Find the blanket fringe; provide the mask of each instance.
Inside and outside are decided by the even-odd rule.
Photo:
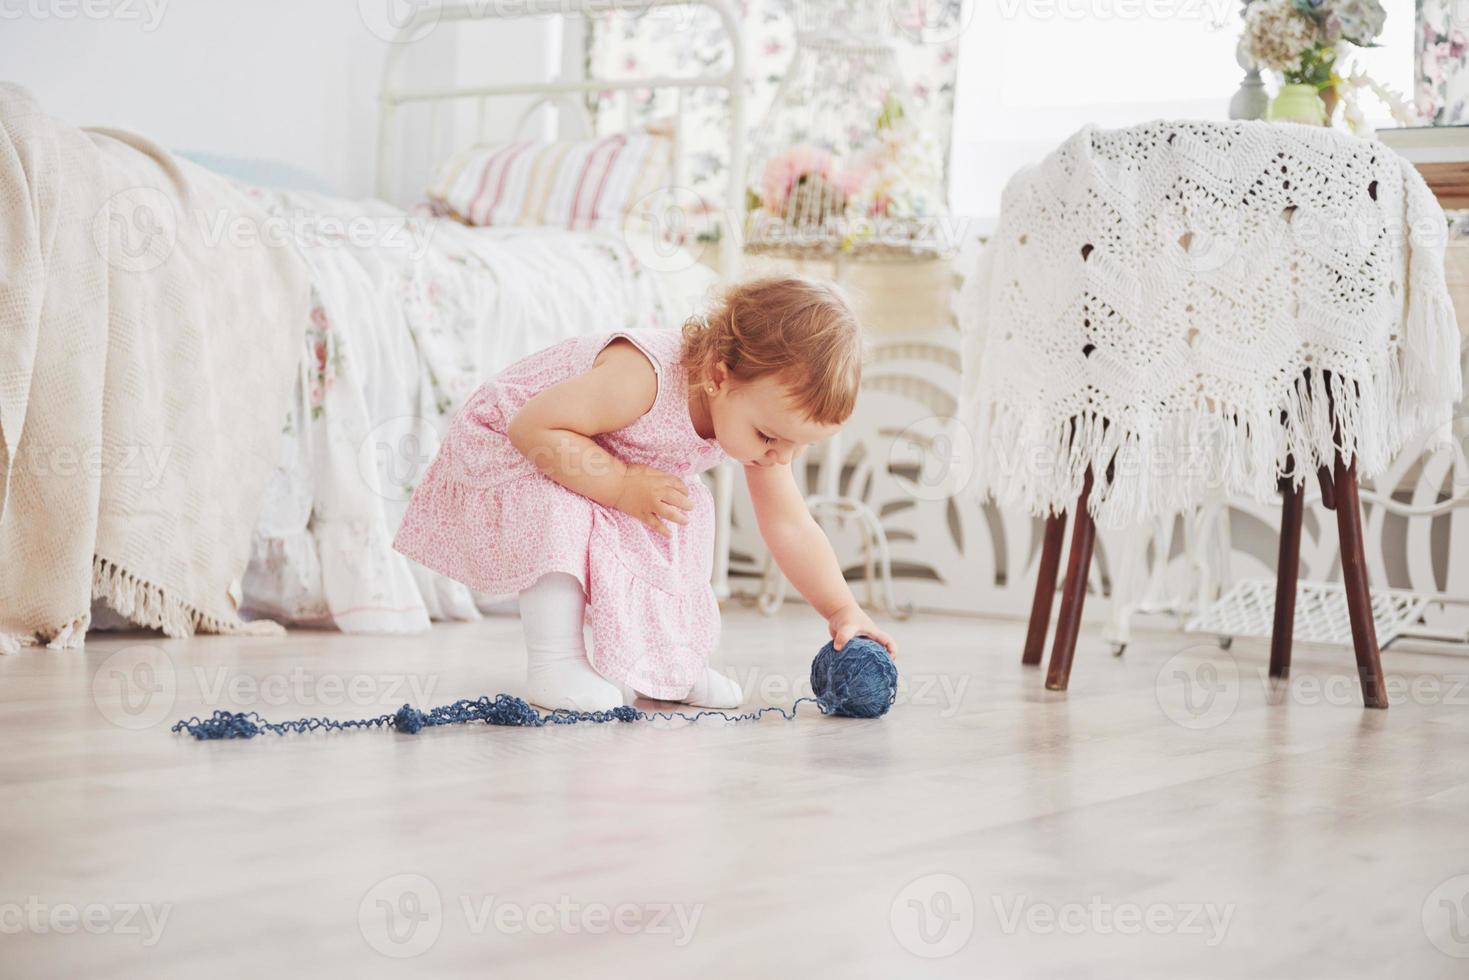
[[[175,598],[156,585],[143,581],[107,559],[93,555],[92,598],[103,599],[119,614],[138,626],[160,630],[171,638],[185,638],[200,632],[237,635],[268,636],[285,635],[282,625],[269,620],[246,621],[205,612]],[[76,649],[83,646],[91,621],[91,612],[87,610],[61,626],[32,634],[0,632],[0,655],[17,654],[22,648],[43,643],[50,649]]]
[[[161,630],[167,636],[177,638],[188,637],[199,631],[211,633],[264,636],[284,634],[284,629],[278,624],[268,620],[245,621],[233,616],[228,618],[202,611],[167,594],[157,586],[139,579],[106,558],[94,555],[92,595],[105,601],[118,613],[139,626]]]
[[[1110,423],[1099,411],[1086,412],[1061,430],[995,399],[983,401],[973,408],[975,457],[992,465],[981,467],[974,491],[1003,505],[1023,507],[1039,516],[1070,511],[1079,495],[1088,467],[1096,477],[1088,509],[1098,524],[1109,527],[1129,526],[1195,506],[1213,489],[1262,501],[1274,498],[1282,477],[1299,487],[1339,453],[1346,461],[1357,460],[1359,477],[1370,478],[1386,470],[1397,453],[1441,419],[1443,404],[1403,398],[1407,380],[1401,356],[1395,351],[1380,362],[1371,376],[1360,379],[1316,370],[1298,378],[1278,407],[1264,409],[1213,404],[1196,414],[1149,427]]]
[[[48,648],[59,650],[80,648],[83,644],[90,622],[90,611],[88,610],[62,625],[54,629],[35,634],[12,633],[0,632],[0,655],[11,655],[19,653],[22,648],[44,643]]]

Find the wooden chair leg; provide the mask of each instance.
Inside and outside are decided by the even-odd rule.
[[[1093,474],[1089,467],[1086,473],[1082,490],[1074,509],[1073,530],[1066,577],[1063,586],[1054,645],[1049,663],[1046,684],[1048,690],[1066,691],[1082,614],[1095,536],[1095,527],[1086,507],[1093,484]]]
[[[1289,478],[1282,478],[1279,483],[1282,500],[1282,513],[1278,557],[1274,620],[1271,639],[1269,675],[1275,678],[1287,678],[1290,670],[1303,512],[1303,489],[1297,489]]]
[[[1387,709],[1388,702],[1372,611],[1372,605],[1364,553],[1361,507],[1356,476],[1356,460],[1346,466],[1338,455],[1335,465],[1335,500],[1343,575],[1355,652],[1365,705],[1370,708]]]
[[[1318,468],[1317,475],[1322,495],[1321,500],[1323,506],[1328,510],[1336,510],[1334,486],[1335,480],[1331,466],[1323,466]]]
[[[1026,665],[1037,665],[1041,663],[1045,641],[1047,634],[1059,567],[1061,548],[1065,528],[1066,514],[1062,513],[1049,515],[1046,519],[1037,580],[1022,661]]]

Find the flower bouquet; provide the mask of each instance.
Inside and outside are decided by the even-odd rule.
[[[1359,96],[1368,90],[1386,103],[1395,117],[1405,122],[1412,114],[1404,100],[1359,70],[1343,71],[1342,64],[1353,48],[1374,47],[1385,25],[1386,14],[1379,0],[1252,0],[1245,9],[1243,51],[1258,67],[1279,73],[1282,83],[1267,112],[1267,119],[1329,125],[1339,103],[1344,104],[1345,123],[1355,132],[1369,131]]]

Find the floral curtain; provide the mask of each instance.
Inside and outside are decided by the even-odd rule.
[[[711,8],[694,4],[675,4],[640,12],[618,11],[600,13],[590,19],[587,65],[588,77],[602,79],[706,73],[728,64],[729,48],[717,15]],[[947,160],[953,107],[959,37],[968,20],[968,0],[870,0],[872,8],[883,10],[886,33],[898,41],[900,62],[919,126],[936,137]],[[742,29],[747,69],[746,120],[752,132],[760,125],[794,49],[797,23],[844,0],[732,0]],[[708,203],[722,200],[728,151],[726,100],[721,90],[690,90],[684,98],[685,142],[689,184]],[[603,92],[590,99],[598,133],[609,133],[673,117],[674,92]]]
[[[1465,68],[1469,59],[1469,41],[1462,26],[1463,0],[1417,0],[1416,102],[1422,118],[1431,125],[1461,125],[1469,122],[1469,71]]]

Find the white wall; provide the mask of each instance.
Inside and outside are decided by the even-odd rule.
[[[314,175],[348,196],[369,195],[374,181],[378,88],[388,44],[373,29],[383,30],[386,12],[406,13],[407,0],[0,0],[0,78],[25,85],[53,115],[76,125],[101,125],[137,131],[171,148],[286,162]],[[545,19],[478,25],[458,36],[442,23],[412,49],[408,77],[415,82],[442,84],[463,74],[474,79],[544,77],[559,48],[549,42],[554,24]],[[407,120],[409,137],[427,122],[421,116]]]

